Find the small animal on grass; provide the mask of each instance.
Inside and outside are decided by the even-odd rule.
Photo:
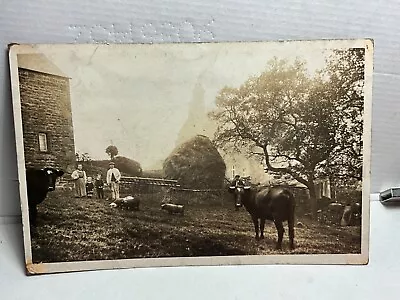
[[[161,210],[165,210],[170,214],[179,214],[184,215],[184,205],[180,205],[169,203],[165,203],[161,204]]]
[[[30,226],[35,227],[37,223],[37,205],[44,201],[49,191],[54,191],[57,178],[63,176],[65,171],[54,168],[48,167],[42,169],[28,168],[26,171],[27,191]]]
[[[118,207],[123,208],[129,210],[139,210],[140,200],[138,197],[128,196],[124,198],[121,198],[117,199],[109,205],[112,207]]]
[[[268,220],[273,221],[278,233],[278,240],[276,244],[276,249],[281,249],[284,231],[283,222],[288,221],[290,249],[294,249],[294,226],[295,200],[293,194],[288,189],[281,187],[267,187],[259,189],[256,189],[249,186],[235,186],[230,188],[234,192],[235,203],[237,207],[244,206],[251,216],[254,225],[255,233],[255,240],[264,239],[264,233],[265,221]]]

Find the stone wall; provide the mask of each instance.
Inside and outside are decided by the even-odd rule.
[[[19,68],[19,72],[21,104],[23,127],[24,150],[26,167],[45,167],[47,166],[60,168],[69,173],[73,170],[75,163],[75,150],[70,95],[69,79],[62,77]],[[47,136],[48,151],[42,153],[39,149],[39,133],[45,133]]]

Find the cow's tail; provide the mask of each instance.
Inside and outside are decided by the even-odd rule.
[[[295,209],[296,205],[294,196],[292,192],[290,191],[286,191],[288,195],[289,199],[289,213],[288,220],[290,247],[292,249],[294,249],[294,243],[295,233],[294,229],[295,225]]]

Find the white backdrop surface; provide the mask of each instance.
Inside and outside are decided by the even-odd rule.
[[[398,134],[400,110],[400,76],[400,2],[395,0],[383,1],[316,1],[284,0],[280,1],[246,0],[160,1],[94,0],[90,1],[0,0],[0,44],[2,48],[0,63],[0,252],[0,299],[95,299],[123,298],[150,299],[201,299],[205,298],[218,299],[282,298],[303,299],[338,299],[342,297],[356,299],[398,299],[397,291],[400,286],[396,277],[400,272],[400,262],[396,254],[400,246],[400,236],[395,232],[400,223],[400,208],[385,208],[377,200],[376,193],[386,188],[400,185],[400,155]],[[321,38],[372,38],[375,42],[372,125],[371,194],[371,214],[370,261],[368,266],[257,266],[171,268],[104,271],[25,277],[24,270],[19,198],[7,52],[7,43],[125,43],[276,40],[295,39],[317,39]]]

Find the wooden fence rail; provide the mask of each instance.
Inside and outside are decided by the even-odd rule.
[[[146,194],[155,195],[150,198],[161,196],[155,196],[160,192],[164,193],[161,199],[174,199],[179,202],[183,201],[182,204],[189,204],[189,199],[193,199],[190,195],[194,196],[196,194],[195,199],[199,199],[199,201],[203,201],[200,199],[208,199],[209,195],[213,194],[219,198],[221,194],[226,190],[222,188],[220,189],[201,189],[195,188],[183,187],[179,184],[177,180],[164,179],[160,178],[129,177],[125,176],[121,178],[122,190],[123,194]]]
[[[165,186],[178,187],[181,185],[179,185],[177,180],[173,180],[157,178],[134,177],[133,177],[121,177],[121,183],[130,183],[136,185],[148,185]]]

